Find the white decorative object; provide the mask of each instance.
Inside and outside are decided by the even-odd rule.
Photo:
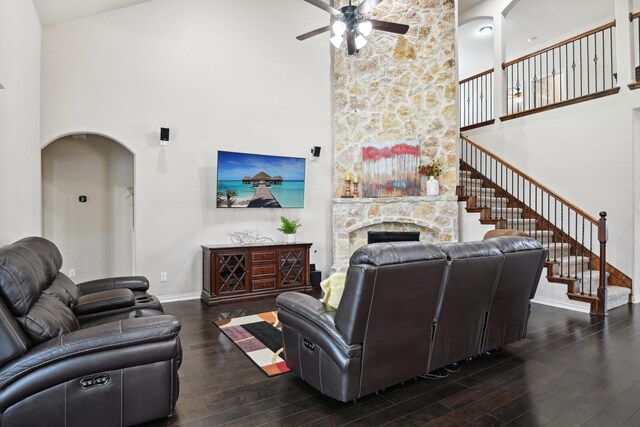
[[[237,231],[235,232],[228,233],[232,242],[232,243],[242,245],[249,245],[257,243],[263,243],[267,242],[276,243],[272,238],[260,236],[257,231]]]
[[[439,181],[433,176],[429,176],[429,178],[426,183],[426,188],[427,196],[438,196],[439,194]]]
[[[285,242],[289,244],[291,244],[295,243],[295,234],[285,234]]]

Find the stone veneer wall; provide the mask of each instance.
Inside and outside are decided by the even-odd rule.
[[[408,24],[411,30],[403,36],[374,30],[367,45],[355,56],[347,56],[345,50],[335,50],[333,63],[334,173],[333,232],[334,270],[342,270],[347,266],[349,256],[363,241],[363,231],[357,232],[360,228],[384,230],[397,229],[431,230],[422,238],[426,241],[456,241],[458,236],[456,187],[458,161],[456,145],[458,130],[456,118],[457,78],[455,62],[455,0],[385,0],[375,8],[371,18]],[[422,197],[379,199],[340,199],[343,189],[345,172],[362,173],[361,144],[365,142],[411,141],[419,140],[421,148],[421,163],[427,163],[436,158],[442,165],[445,173],[440,179],[441,196],[436,197]],[[340,7],[348,2],[336,2],[333,6]]]

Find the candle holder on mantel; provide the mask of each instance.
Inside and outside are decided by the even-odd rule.
[[[358,181],[354,181],[353,196],[355,198],[359,198],[358,183]]]
[[[350,176],[349,178],[345,178],[344,194],[340,197],[342,198],[353,198],[353,196],[351,194],[351,181]]]

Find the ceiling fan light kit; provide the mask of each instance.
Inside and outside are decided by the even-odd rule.
[[[301,41],[328,31],[332,31],[333,35],[330,39],[331,44],[338,49],[342,48],[344,39],[346,38],[347,52],[348,55],[354,55],[369,42],[365,39],[370,35],[373,29],[399,34],[406,34],[409,28],[408,25],[370,19],[366,15],[374,9],[382,0],[364,0],[357,6],[352,5],[350,0],[348,5],[343,7],[339,10],[321,0],[304,0],[307,2],[332,14],[333,23],[301,35],[296,38]]]

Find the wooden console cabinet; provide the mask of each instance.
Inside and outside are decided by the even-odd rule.
[[[236,301],[273,296],[285,291],[298,291],[307,292],[311,291],[309,275],[309,254],[312,243],[299,243],[295,244],[265,244],[244,246],[224,245],[202,246],[203,252],[203,287],[201,298],[207,305],[215,305],[219,303]]]

